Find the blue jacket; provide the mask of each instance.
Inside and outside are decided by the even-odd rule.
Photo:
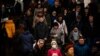
[[[25,31],[25,32],[21,34],[19,38],[21,43],[21,51],[24,52],[32,52],[34,39],[32,35],[29,31]]]
[[[77,43],[75,46],[75,56],[89,56],[89,48],[87,44],[81,45]]]
[[[54,0],[48,0],[49,5],[53,6],[54,4]]]

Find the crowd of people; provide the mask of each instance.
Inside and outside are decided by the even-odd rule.
[[[96,26],[99,26],[98,21],[100,14],[98,4],[92,1],[85,7],[83,2],[76,2],[76,0],[27,0],[23,0],[24,4],[24,8],[23,10],[21,9],[22,7],[19,1],[17,0],[15,0],[13,4],[13,2],[10,3],[9,1],[5,2],[7,3],[1,2],[0,7],[1,5],[0,13],[1,11],[1,20],[0,25],[1,23],[0,38],[0,56],[100,56],[100,41],[99,28]]]

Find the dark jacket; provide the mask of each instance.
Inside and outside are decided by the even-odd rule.
[[[75,45],[75,56],[89,56],[89,48],[87,44],[81,45],[78,43]]]
[[[43,39],[47,37],[48,35],[48,27],[45,23],[41,22],[39,23],[37,23],[34,30],[34,35],[36,40],[41,39]]]
[[[23,32],[21,35],[20,33],[19,40],[19,41],[21,45],[20,44],[21,49],[19,49],[23,52],[32,52],[34,39],[32,35],[29,31],[27,31]]]
[[[39,45],[36,45],[33,52],[34,56],[45,56],[46,55],[46,51],[44,47],[41,48],[41,49],[37,46]]]

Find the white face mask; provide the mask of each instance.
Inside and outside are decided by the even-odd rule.
[[[73,32],[73,34],[74,40],[78,40],[79,36],[78,32]]]
[[[57,49],[57,45],[52,45],[53,50],[54,49]]]

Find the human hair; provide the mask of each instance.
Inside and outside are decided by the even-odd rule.
[[[53,24],[53,28],[55,26],[59,26],[57,22],[54,22]]]

